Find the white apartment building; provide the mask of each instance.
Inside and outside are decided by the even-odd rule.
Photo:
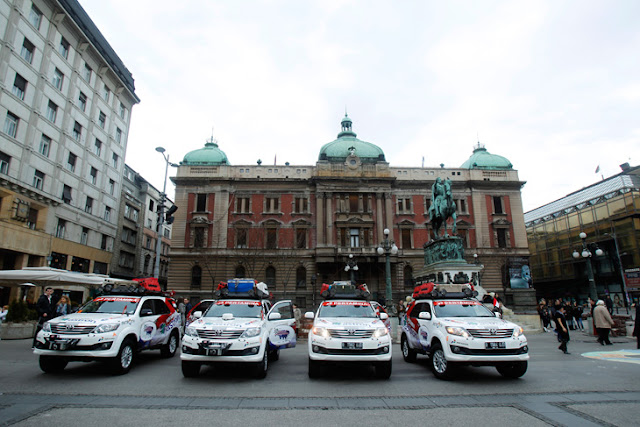
[[[76,0],[0,0],[0,33],[2,40],[0,47],[0,268],[7,269],[46,265],[72,270],[107,274],[117,233],[125,158],[132,107],[140,101],[136,95],[132,75]]]

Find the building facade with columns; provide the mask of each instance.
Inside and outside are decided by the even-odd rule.
[[[208,142],[205,147],[186,154],[172,180],[176,186],[175,204],[179,207],[173,229],[168,288],[196,300],[210,298],[218,283],[234,277],[251,277],[268,284],[276,299],[292,299],[300,308],[311,308],[318,304],[321,283],[354,278],[359,283],[366,283],[377,300],[385,297],[385,256],[377,253],[387,228],[399,251],[391,256],[391,275],[394,302],[412,293],[414,273],[422,269],[424,264],[423,245],[433,238],[428,213],[433,182],[439,177],[451,179],[453,196],[457,205],[457,228],[465,243],[467,261],[481,263],[486,267],[480,280],[487,289],[501,291],[508,285],[508,266],[514,259],[520,264],[529,257],[521,198],[522,181],[507,159],[490,153],[478,144],[470,158],[458,168],[416,168],[390,167],[380,147],[357,138],[350,119],[345,115],[338,138],[320,148],[317,162],[313,165],[231,165],[225,154],[215,142]],[[345,269],[349,261],[357,263],[358,269]]]

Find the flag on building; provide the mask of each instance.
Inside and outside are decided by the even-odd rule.
[[[598,173],[600,170],[600,166],[598,165],[595,171],[595,173]]]

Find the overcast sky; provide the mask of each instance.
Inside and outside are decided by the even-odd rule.
[[[133,108],[126,162],[160,190],[164,176],[164,160],[153,148],[163,145],[173,162],[180,162],[189,151],[201,148],[212,133],[233,165],[254,165],[256,161],[314,165],[321,147],[336,138],[346,106],[358,138],[381,146],[391,167],[421,167],[423,155],[425,166],[459,167],[471,155],[478,138],[488,151],[508,158],[525,184],[522,194],[525,212],[619,172],[621,163],[640,164],[640,2],[636,1],[349,1],[79,0],[132,74],[141,103]]]

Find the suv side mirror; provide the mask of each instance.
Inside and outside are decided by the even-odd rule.
[[[304,316],[307,319],[313,320],[314,318],[314,313],[312,312],[306,312]]]
[[[379,317],[381,320],[385,320],[389,318],[389,315],[386,313],[380,313]]]
[[[431,320],[431,316],[432,317],[430,312],[420,312],[418,318],[420,319],[427,320]]]
[[[502,318],[502,317],[501,313],[497,312],[494,313],[497,318]]]
[[[140,315],[143,316],[149,316],[153,315],[153,310],[151,309],[145,308],[147,309],[142,309]]]
[[[201,318],[202,316],[202,311],[197,311],[193,313],[192,312],[192,317],[196,319]]]
[[[282,315],[278,312],[273,312],[268,315],[268,320],[280,320],[282,317]]]

